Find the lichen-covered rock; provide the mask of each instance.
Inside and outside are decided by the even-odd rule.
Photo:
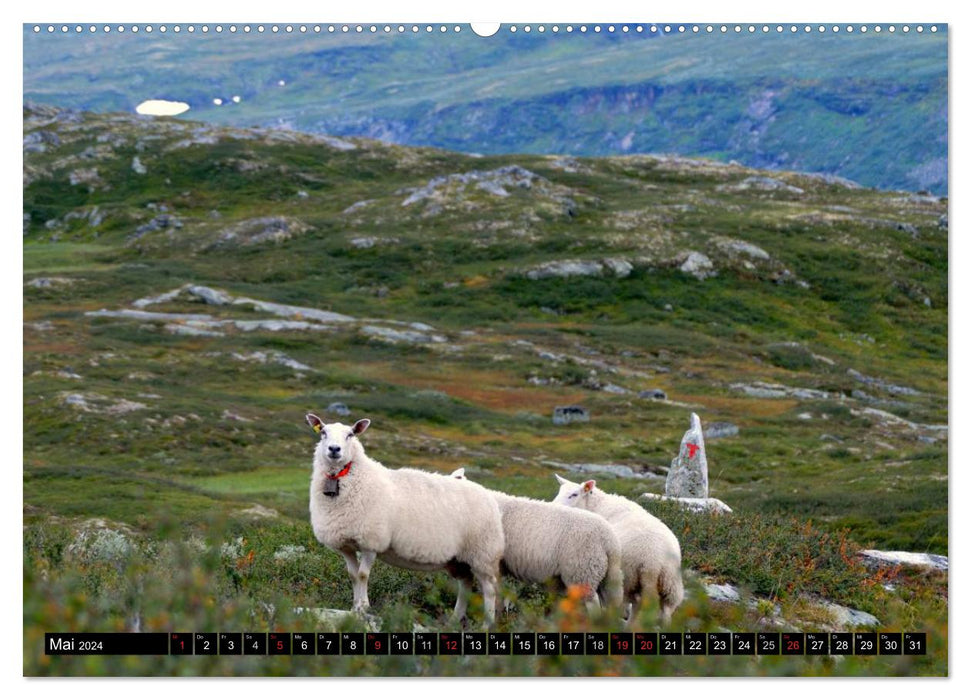
[[[730,385],[732,389],[740,390],[749,396],[757,398],[784,398],[789,397],[810,400],[831,398],[831,393],[822,390],[794,387],[764,382],[755,382],[750,385],[739,383]]]
[[[725,252],[731,254],[740,255],[759,260],[769,260],[770,256],[766,251],[758,246],[742,240],[723,238],[715,241],[716,245]]]
[[[66,553],[71,557],[87,563],[102,562],[117,564],[122,564],[127,561],[136,549],[132,538],[132,532],[127,526],[121,525],[110,526],[105,520],[97,519],[92,519],[82,523],[79,527],[74,540],[66,547]]]
[[[552,419],[554,424],[561,425],[577,422],[589,422],[590,418],[589,412],[586,408],[575,405],[570,406],[558,406],[554,408],[553,417]]]
[[[161,214],[151,219],[149,222],[136,228],[134,232],[129,238],[131,242],[139,239],[147,234],[157,231],[168,229],[182,229],[183,223],[178,217],[168,214]]]
[[[328,405],[327,412],[342,416],[347,416],[351,414],[349,407],[345,403],[339,402],[335,402]]]
[[[72,286],[75,282],[75,280],[69,278],[59,277],[39,277],[31,280],[26,283],[26,286],[41,289],[45,289],[57,287]]]
[[[703,431],[704,437],[709,440],[735,436],[739,434],[739,429],[737,425],[727,422],[711,422]]]
[[[63,405],[68,406],[85,413],[98,413],[110,415],[119,415],[148,408],[146,404],[125,399],[114,399],[95,393],[65,393],[60,395],[60,400]]]
[[[69,181],[72,186],[82,185],[86,185],[90,193],[104,186],[104,183],[100,176],[97,168],[80,168],[69,173]]]
[[[663,390],[655,388],[641,391],[638,393],[638,397],[641,398],[656,400],[667,400],[667,394]]]
[[[370,337],[380,340],[392,343],[412,343],[416,344],[443,343],[447,341],[446,337],[436,334],[431,334],[414,330],[400,330],[379,326],[367,325],[360,328],[361,333]]]
[[[772,191],[781,191],[793,194],[803,194],[804,190],[800,188],[790,185],[778,179],[764,176],[751,176],[734,185],[721,186],[717,189],[728,191],[743,191],[747,190]]]
[[[949,566],[948,558],[942,555],[896,551],[864,550],[859,553],[865,564],[876,567],[902,566],[947,571]]]
[[[666,482],[665,493],[669,497],[708,499],[708,475],[703,432],[700,420],[696,413],[691,413],[691,426],[682,439],[678,455],[673,459]]]
[[[635,478],[640,479],[663,478],[658,475],[651,472],[637,472],[629,466],[617,464],[573,463],[566,463],[549,460],[542,463],[558,469],[563,469],[578,473],[587,474],[603,474],[615,477],[624,478]]]
[[[296,219],[282,216],[270,216],[250,219],[238,223],[223,230],[219,236],[219,243],[233,243],[243,245],[254,245],[266,242],[278,243],[311,230],[310,226]]]
[[[699,280],[703,280],[713,276],[716,274],[713,263],[705,254],[695,251],[688,251],[684,254],[684,258],[679,267],[681,271],[694,277]]]

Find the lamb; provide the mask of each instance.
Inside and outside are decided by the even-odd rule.
[[[564,586],[579,585],[585,589],[585,601],[589,610],[599,609],[602,602],[619,608],[623,595],[620,541],[608,523],[598,515],[549,503],[490,490],[501,512],[505,546],[502,562],[504,572],[526,582],[542,583],[558,577]],[[456,479],[465,479],[463,468],[451,473]]]
[[[504,544],[501,516],[497,504],[486,489],[473,483],[413,469],[389,469],[366,455],[358,437],[370,426],[370,419],[359,420],[352,426],[335,423],[325,425],[315,414],[307,414],[306,421],[321,436],[314,453],[310,493],[310,519],[316,539],[343,556],[353,585],[353,611],[368,610],[368,577],[376,556],[397,567],[421,571],[444,570],[459,580],[459,594],[454,613],[457,620],[465,617],[469,585],[474,575],[482,591],[486,624],[493,624],[495,613],[495,596]]]
[[[610,523],[620,540],[622,551],[624,586],[624,596],[630,608],[627,618],[628,626],[635,620],[645,594],[655,590],[660,600],[660,621],[667,625],[673,612],[683,600],[684,592],[681,574],[681,554],[679,542],[674,534],[664,523],[635,503],[621,496],[606,493],[596,487],[596,481],[590,480],[578,484],[556,476],[561,488],[553,502],[586,510],[601,515]]]

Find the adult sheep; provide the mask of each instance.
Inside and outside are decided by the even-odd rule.
[[[487,490],[476,484],[413,469],[389,469],[367,456],[358,438],[370,425],[369,419],[358,420],[352,427],[340,423],[324,424],[315,414],[308,414],[305,419],[320,437],[314,453],[310,495],[311,524],[317,540],[343,556],[353,584],[354,611],[364,611],[369,607],[368,577],[376,556],[397,567],[423,571],[444,569],[460,581],[455,613],[457,620],[465,617],[471,576],[476,578],[482,591],[486,624],[494,622],[496,589],[504,543],[501,518],[497,505]]]
[[[653,591],[659,596],[661,623],[667,625],[673,612],[683,600],[684,594],[681,572],[681,550],[676,536],[664,523],[637,504],[621,496],[607,493],[597,488],[594,479],[578,484],[556,476],[561,488],[553,502],[596,513],[607,520],[619,537],[622,550],[624,585],[624,596],[631,608],[627,618],[629,625],[635,621],[644,596]]]
[[[595,514],[550,503],[489,490],[501,512],[505,543],[502,571],[526,582],[542,583],[557,577],[564,586],[578,585],[585,589],[585,599],[588,609],[599,609],[601,602],[619,609],[623,596],[623,579],[621,565],[621,543],[608,522]],[[451,473],[456,479],[465,479],[463,468]]]

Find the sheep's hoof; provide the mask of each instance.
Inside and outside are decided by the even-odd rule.
[[[449,627],[456,627],[462,630],[467,630],[469,625],[467,616],[464,615],[458,619],[455,615],[451,615],[448,622]]]

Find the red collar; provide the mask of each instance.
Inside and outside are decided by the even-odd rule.
[[[328,479],[336,480],[346,476],[349,472],[353,462],[348,462],[342,470],[337,474],[333,476],[327,475]]]

